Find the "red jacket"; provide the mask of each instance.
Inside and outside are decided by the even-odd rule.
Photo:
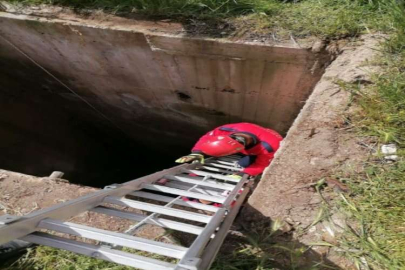
[[[238,132],[247,134],[253,137],[254,141],[254,146],[239,152],[243,154],[256,156],[256,160],[250,165],[243,170],[243,172],[253,176],[262,173],[264,170],[270,163],[273,158],[275,153],[278,149],[283,138],[275,131],[250,123],[237,123],[233,124],[229,124],[221,126],[207,133],[206,135],[202,136],[192,149],[192,152],[200,152],[199,146],[212,136],[227,135]]]

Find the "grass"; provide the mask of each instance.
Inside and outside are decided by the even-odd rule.
[[[68,251],[61,250],[43,246],[40,246],[35,248],[30,248],[26,254],[11,265],[3,269],[6,270],[26,270],[30,269],[52,270],[56,269],[63,270],[99,270],[103,269],[116,270],[131,270],[134,268],[122,266],[104,261],[88,257],[77,255]]]
[[[220,0],[16,0],[13,2],[20,2],[28,4],[49,4],[67,6],[79,9],[85,8],[98,9],[102,9],[107,11],[122,12],[135,12],[150,15],[170,17],[186,17],[190,16],[194,17],[209,16],[228,16],[241,15],[258,11],[257,9],[261,7],[261,3],[266,2],[261,0],[242,0],[238,1]]]
[[[354,260],[359,267],[367,265],[372,269],[405,269],[405,162],[404,158],[405,132],[405,6],[387,2],[392,9],[391,18],[393,26],[396,30],[384,44],[382,55],[377,61],[381,71],[374,75],[371,84],[364,88],[357,85],[345,85],[353,94],[354,101],[362,108],[359,112],[351,116],[352,124],[357,130],[360,137],[374,138],[377,142],[376,153],[364,166],[364,171],[360,173],[353,173],[345,176],[340,179],[348,183],[352,191],[352,197],[344,198],[343,209],[358,225],[350,228],[341,240],[341,245],[346,255]],[[396,163],[387,164],[378,149],[380,145],[387,143],[396,143],[400,149],[398,154],[400,158]]]
[[[345,254],[360,265],[366,263],[374,269],[405,269],[405,218],[403,212],[405,208],[405,162],[399,162],[390,167],[373,164],[368,165],[363,175],[356,175],[352,176],[349,182],[352,190],[355,197],[348,199],[349,205],[344,206],[345,211],[353,219],[357,221],[355,226],[348,231],[341,240],[341,244],[344,249]]]
[[[275,220],[271,226],[262,226],[259,224],[242,239],[228,239],[229,242],[238,243],[231,252],[224,252],[220,253],[210,269],[215,270],[237,270],[244,269],[255,270],[290,269],[294,270],[303,269],[311,270],[326,269],[331,268],[326,264],[319,255],[317,260],[303,267],[304,254],[310,251],[310,247],[301,244],[295,241],[287,241],[280,233],[279,229],[283,226],[283,222]]]
[[[229,24],[234,24],[236,31],[255,31],[265,34],[271,33],[280,38],[290,38],[291,35],[299,37],[314,36],[330,39],[335,39],[350,36],[355,36],[366,31],[377,30],[389,31],[393,29],[388,13],[390,9],[385,2],[378,2],[378,5],[372,4],[372,0],[368,1],[336,0],[307,0],[294,2],[274,0],[8,0],[12,2],[27,4],[51,4],[71,7],[77,10],[88,9],[101,9],[107,12],[143,14],[147,16],[169,18],[183,22],[189,19],[200,19],[210,21],[226,20]]]
[[[76,254],[68,251],[53,248],[44,246],[38,246],[33,248],[30,248],[26,254],[2,269],[7,270],[29,270],[33,269],[50,270],[58,269],[59,270],[130,270],[134,270],[134,268],[116,264],[101,260]],[[152,255],[146,252],[131,249],[127,248],[123,248],[123,251],[171,263],[176,263],[178,259],[175,259],[154,254]]]

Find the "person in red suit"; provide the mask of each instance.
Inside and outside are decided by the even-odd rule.
[[[175,162],[182,163],[196,161],[204,162],[204,155],[218,157],[240,153],[246,155],[238,161],[239,165],[244,168],[242,172],[252,176],[260,175],[271,162],[274,157],[275,152],[279,149],[280,143],[283,139],[276,131],[250,123],[235,123],[225,125],[218,127],[201,137],[192,149],[192,153],[186,156],[180,158]]]

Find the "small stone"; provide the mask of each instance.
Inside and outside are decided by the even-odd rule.
[[[310,200],[309,204],[318,204],[322,202],[322,200],[319,196],[315,196]]]
[[[294,225],[295,223],[291,218],[287,217],[286,219],[285,217],[285,222],[286,222],[291,225]]]
[[[317,41],[313,44],[312,48],[312,52],[314,53],[318,53],[322,51],[321,50],[325,48],[325,42],[320,40],[318,41]]]
[[[317,166],[317,161],[320,159],[316,157],[315,158],[311,158],[310,163],[310,164],[315,166],[316,164]]]
[[[391,155],[383,157],[386,159],[384,160],[390,161],[394,162],[392,161],[397,161],[399,157],[396,155]]]
[[[292,230],[292,226],[291,226],[286,222],[284,222],[280,229],[280,231],[282,231],[284,233],[290,232]]]
[[[314,233],[316,230],[316,226],[312,226],[308,231],[310,233]]]

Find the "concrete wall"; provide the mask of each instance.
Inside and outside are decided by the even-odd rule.
[[[3,168],[31,174],[46,175],[53,170],[93,172],[100,168],[99,174],[79,182],[89,184],[100,176],[107,176],[104,170],[110,167],[112,176],[115,168],[138,172],[130,176],[135,177],[171,166],[174,156],[186,154],[197,138],[210,129],[225,123],[243,121],[253,122],[285,133],[301,109],[329,59],[328,54],[311,52],[310,48],[292,48],[183,37],[179,35],[159,34],[143,29],[134,21],[119,22],[106,25],[101,22],[87,21],[78,18],[62,19],[22,15],[0,12],[0,148],[2,152],[0,163]],[[107,177],[107,183],[117,182]],[[162,161],[159,167],[155,161]]]
[[[209,129],[218,125],[231,122],[244,121],[254,122],[284,132],[288,129],[323,71],[323,65],[326,60],[325,55],[321,54],[316,55],[307,49],[285,48],[184,38],[173,36],[153,35],[135,31],[128,26],[112,29],[104,29],[89,25],[84,26],[72,21],[63,21],[0,13],[0,35],[54,75],[98,110],[116,126],[131,137],[149,143],[155,140],[154,136],[164,133],[184,143],[192,143],[196,138]],[[60,86],[54,94],[69,100],[73,106],[88,106],[69,90]],[[21,58],[21,52],[9,50],[7,54],[8,59]],[[140,130],[150,136],[139,136]],[[44,73],[42,75],[52,81],[56,81]],[[12,60],[9,60],[10,65],[2,68],[12,68]],[[1,46],[11,46],[3,40]],[[29,74],[21,74],[21,80]]]

